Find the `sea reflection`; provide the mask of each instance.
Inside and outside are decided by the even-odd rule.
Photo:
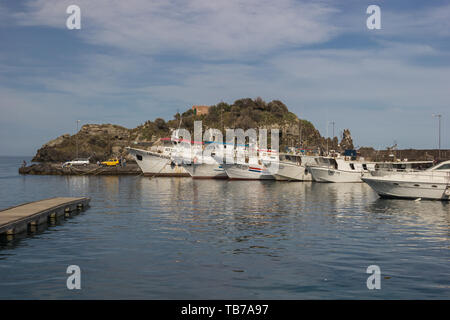
[[[413,232],[412,238],[433,239],[433,241],[450,241],[450,206],[448,202],[434,201],[418,201],[389,199],[378,199],[366,205],[368,223],[372,222],[369,220],[389,220],[389,223],[397,228],[398,232],[409,231]]]
[[[256,251],[267,250],[266,254],[270,256],[277,256],[278,247],[263,245],[264,239],[282,238],[286,236],[290,217],[297,208],[290,207],[290,203],[298,201],[293,197],[287,202],[280,201],[279,196],[275,192],[273,183],[261,181],[222,181],[179,179],[149,179],[145,178],[139,181],[141,197],[144,206],[151,199],[158,202],[159,214],[167,221],[171,222],[170,230],[185,230],[185,240],[195,242],[207,240],[222,245],[225,251],[229,250],[237,254],[251,250]],[[154,196],[157,191],[158,197]]]
[[[65,270],[69,264],[79,264],[85,273],[83,288],[77,298],[102,298],[171,299],[196,298],[235,299],[372,298],[374,293],[366,288],[366,267],[376,263],[393,279],[384,281],[377,297],[404,299],[446,297],[449,293],[450,204],[441,202],[380,199],[365,183],[330,183],[255,181],[197,180],[187,178],[152,178],[137,176],[84,176],[72,177],[50,176],[19,176],[8,181],[8,187],[0,189],[0,203],[3,207],[54,196],[87,196],[91,198],[91,207],[81,214],[14,242],[9,242],[0,248],[0,298],[28,298],[32,297],[73,298],[73,293],[65,288]],[[36,278],[36,282],[30,287],[29,281]]]

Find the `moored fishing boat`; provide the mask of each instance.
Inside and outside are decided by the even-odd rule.
[[[142,171],[145,176],[160,177],[189,177],[189,174],[184,168],[173,161],[171,156],[172,148],[166,147],[159,152],[155,151],[151,151],[128,147],[127,146],[127,151],[135,158],[138,165]]]
[[[221,163],[223,157],[216,156],[217,153],[223,156],[223,145],[213,144],[211,145],[211,141],[204,142],[182,141],[186,143],[177,145],[176,149],[172,157],[176,163],[182,166],[189,174],[193,179],[227,179],[228,177]],[[205,151],[205,143],[208,144],[214,148]]]
[[[229,178],[235,180],[273,180],[276,178],[262,165],[237,164],[222,164]]]
[[[291,154],[280,154],[279,164],[277,173],[274,176],[276,180],[287,181],[312,181],[312,175],[306,167],[302,160],[303,160],[303,156],[299,155]]]
[[[236,152],[235,163],[230,164],[228,163],[223,163],[222,165],[230,179],[237,180],[275,180],[275,174],[277,170],[270,170],[271,166],[276,165],[279,160],[277,151],[271,150],[257,150],[255,154],[257,157],[249,157],[248,149],[240,148],[239,147],[234,151]]]
[[[314,181],[321,182],[347,183],[362,182],[361,177],[363,173],[367,173],[375,168],[375,163],[359,161],[360,160],[348,160],[345,158],[323,157],[317,157],[315,166],[311,165],[306,167],[311,173]]]
[[[183,168],[189,173],[192,178],[197,179],[227,179],[228,176],[223,166],[216,163],[215,164],[199,163],[193,163],[187,164],[183,163]]]

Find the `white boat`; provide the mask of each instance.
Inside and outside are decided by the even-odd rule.
[[[372,171],[368,174],[364,174],[362,180],[368,184],[380,197],[391,198],[427,199],[442,200],[450,200],[450,161],[446,161],[425,170],[408,170],[400,171],[396,170],[390,171]]]
[[[195,163],[189,164],[183,164],[183,168],[189,173],[192,178],[197,179],[227,179],[228,175],[222,165],[216,163],[212,164],[202,163],[201,164]]]
[[[236,156],[235,159],[235,163],[231,164],[227,163],[223,163],[222,165],[230,179],[237,180],[273,180],[276,178],[269,168],[270,166],[274,165],[273,162],[279,161],[278,153],[272,150],[257,150],[256,157],[248,157],[248,150],[243,148],[237,147],[235,151]]]
[[[228,177],[224,169],[220,163],[222,162],[216,154],[223,155],[223,145],[213,144],[211,150],[205,150],[205,143],[201,142],[194,142],[184,141],[188,143],[181,144],[177,144],[172,155],[172,159],[186,170],[193,179],[227,179]]]
[[[303,162],[304,156],[292,154],[280,154],[278,169],[278,173],[274,174],[276,180],[287,181],[312,181],[312,176],[311,174]]]
[[[211,156],[204,155],[204,150],[201,148],[192,148],[193,156],[191,156],[191,151],[184,153],[181,158],[177,158],[176,161],[182,164],[183,168],[189,173],[192,178],[197,179],[227,179],[228,175],[223,167],[220,163],[219,159],[215,159],[215,153],[211,151]]]
[[[171,156],[172,148],[168,147],[164,147],[160,152],[156,151],[151,151],[127,147],[127,151],[135,158],[137,163],[145,176],[160,177],[190,177],[189,173],[180,165],[179,165],[173,161]]]
[[[273,180],[276,178],[262,165],[237,164],[228,164],[224,163],[223,166],[229,178],[233,180]]]
[[[357,160],[348,160],[345,158],[323,157],[316,157],[316,165],[310,165],[306,167],[311,173],[314,181],[321,182],[347,183],[362,182],[361,177],[363,173],[367,173],[375,168],[375,163],[368,162],[364,162]]]

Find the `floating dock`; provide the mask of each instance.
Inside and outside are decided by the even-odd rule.
[[[70,216],[72,212],[82,210],[89,206],[90,198],[84,197],[57,197],[23,204],[2,210],[0,210],[0,234],[12,235],[27,232],[29,228],[46,223],[51,219],[55,219],[61,216]]]

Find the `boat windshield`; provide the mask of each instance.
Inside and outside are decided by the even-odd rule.
[[[430,171],[441,170],[450,171],[450,161],[445,161],[447,162],[440,163],[426,170]]]
[[[294,163],[299,164],[301,164],[301,157],[299,155],[281,154],[280,155],[280,161],[285,161]]]
[[[377,163],[375,166],[375,170],[392,171],[415,171],[420,170],[418,171],[431,169],[432,163],[431,161],[425,161],[421,162],[395,162]]]

